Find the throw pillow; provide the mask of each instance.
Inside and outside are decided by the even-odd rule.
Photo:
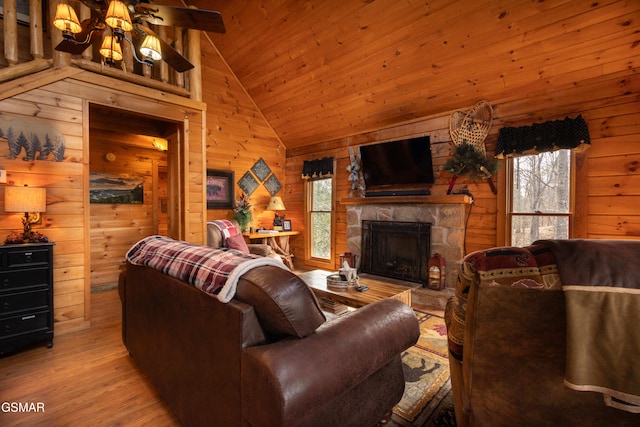
[[[244,253],[249,253],[249,249],[245,241],[243,236],[241,234],[237,234],[237,235],[226,238],[225,243],[228,248],[238,250]]]

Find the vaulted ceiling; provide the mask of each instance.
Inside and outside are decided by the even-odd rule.
[[[248,94],[288,149],[346,137],[473,105],[480,100],[511,99],[596,77],[637,67],[639,58],[640,1],[526,0],[259,0],[251,1],[220,0],[189,0],[188,4],[221,11],[227,30],[225,34],[207,34]],[[159,3],[170,4],[181,0],[158,0]]]

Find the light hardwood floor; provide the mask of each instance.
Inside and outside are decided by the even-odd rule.
[[[92,318],[90,329],[54,337],[54,347],[48,350],[44,344],[30,347],[6,357],[0,359],[0,405],[4,402],[39,403],[44,403],[44,412],[22,413],[4,412],[0,407],[0,426],[44,426],[48,427],[71,426],[89,427],[108,426],[133,426],[174,427],[181,426],[171,411],[129,356],[121,340],[121,308],[117,291],[113,290],[91,295]],[[441,315],[443,311],[417,307]]]
[[[45,426],[49,427],[66,426],[176,426],[180,425],[168,407],[132,361],[121,341],[121,310],[117,290],[92,294],[92,317],[90,329],[54,337],[54,347],[48,350],[44,344],[32,347],[0,359],[0,426]],[[43,403],[45,412],[21,413],[5,412],[7,405],[3,402]]]

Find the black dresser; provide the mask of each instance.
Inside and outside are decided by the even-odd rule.
[[[32,244],[0,245],[0,357],[27,344],[44,340],[50,349],[53,345],[53,331],[54,327],[53,316],[53,243],[36,243]]]

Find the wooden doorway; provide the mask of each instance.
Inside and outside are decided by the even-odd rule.
[[[98,105],[90,105],[89,126],[90,252],[91,292],[116,288],[119,274],[124,264],[124,256],[130,247],[144,237],[155,234],[168,235],[178,239],[180,227],[173,220],[180,205],[179,185],[181,173],[180,168],[178,144],[181,124]]]

